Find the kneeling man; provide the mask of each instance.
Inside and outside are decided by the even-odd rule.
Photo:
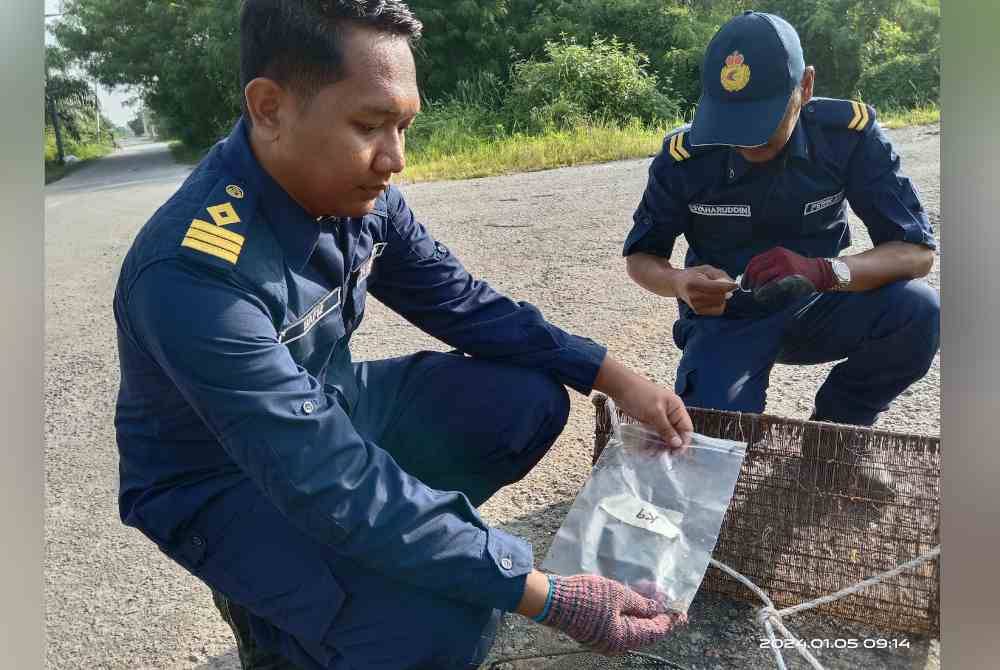
[[[750,412],[763,412],[769,374],[775,362],[806,365],[839,361],[816,394],[812,420],[870,426],[898,395],[926,374],[939,347],[939,294],[921,280],[932,268],[936,241],[913,184],[900,171],[900,160],[867,104],[813,97],[815,68],[806,66],[796,30],[780,17],[748,11],[725,24],[710,43],[702,70],[703,93],[692,124],[671,132],[651,167],[648,182],[624,248],[630,278],[656,295],[679,298],[680,317],[673,326],[673,338],[683,351],[675,388],[688,406]],[[847,202],[865,225],[875,247],[860,254],[838,256],[850,243]],[[675,239],[683,234],[689,245],[684,270],[669,263]],[[876,469],[867,473],[872,485],[891,486],[887,473]]]

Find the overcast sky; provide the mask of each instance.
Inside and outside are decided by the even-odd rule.
[[[99,101],[103,115],[117,125],[124,125],[136,115],[137,109],[124,107],[124,101],[136,95],[119,88],[109,90],[97,84],[91,79],[91,84],[97,88]],[[62,0],[45,0],[45,13],[49,14],[62,12]],[[46,31],[46,44],[54,44],[55,40],[50,33]],[[58,20],[57,16],[45,19],[47,25]]]

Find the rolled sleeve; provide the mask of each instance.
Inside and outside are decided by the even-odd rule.
[[[424,226],[418,222],[398,191],[390,191],[387,231],[388,244],[370,291],[375,297],[422,330],[451,346],[470,355],[543,371],[580,393],[589,394],[607,352],[606,348],[590,339],[569,333],[548,322],[536,307],[528,303],[515,301],[497,292],[487,283],[471,276],[456,257],[441,243],[433,239]]]
[[[661,152],[650,165],[646,187],[639,205],[633,215],[633,226],[628,235],[623,248],[623,257],[638,253],[645,253],[669,258],[672,253],[676,238],[686,231],[689,214],[680,177],[670,158]]]
[[[922,205],[916,188],[910,179],[900,172],[900,159],[880,126],[876,123],[865,133],[851,158],[846,195],[851,207],[866,226],[874,245],[895,241],[903,241],[935,249],[937,245],[932,228]]]
[[[491,596],[499,603],[498,607],[505,611],[515,611],[520,603],[523,593],[526,575],[533,570],[533,557],[530,551],[524,551],[524,543],[521,539],[511,535],[497,528],[488,528],[487,551],[494,565],[498,566],[501,573],[520,585],[518,591],[506,588],[496,590]],[[502,581],[497,583],[503,585]]]
[[[386,452],[360,435],[339,403],[307,372],[299,367],[279,338],[264,305],[232,278],[205,278],[179,261],[163,261],[145,270],[130,290],[126,308],[131,334],[154,359],[235,462],[278,509],[299,529],[347,557],[396,579],[478,605],[513,609],[523,593],[524,577],[531,570],[532,554],[529,544],[488,527],[463,494],[433,490],[402,470]]]

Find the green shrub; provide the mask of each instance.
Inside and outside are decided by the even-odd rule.
[[[880,109],[896,109],[917,107],[938,101],[940,88],[940,66],[936,52],[928,54],[901,54],[881,64],[874,65],[864,72],[858,84],[861,98]]]
[[[666,88],[667,93],[671,98],[679,101],[681,116],[690,118],[693,114],[701,93],[701,70],[704,48],[693,48],[691,49],[672,49],[663,54],[659,64],[660,71],[672,72],[670,83]]]
[[[103,156],[110,152],[113,147],[110,138],[103,134],[99,141],[93,132],[85,132],[79,140],[64,135],[64,152],[66,156],[72,155],[81,160],[86,160]],[[54,131],[50,125],[44,129],[44,146],[43,153],[45,162],[52,162],[57,160],[58,154]]]
[[[564,36],[561,41],[545,43],[545,60],[528,59],[515,62],[504,106],[505,115],[513,126],[537,132],[552,128],[567,128],[585,121],[600,121],[626,123],[635,118],[649,124],[677,116],[677,105],[657,89],[657,76],[648,71],[648,58],[631,45],[626,45],[614,38],[609,41],[596,36],[590,46],[579,45],[575,39]]]
[[[474,107],[496,111],[500,109],[507,94],[508,88],[507,83],[497,75],[489,71],[484,71],[478,73],[470,79],[459,81],[452,92],[442,98],[446,102],[454,103],[463,107]]]
[[[507,128],[502,122],[497,111],[482,106],[451,100],[440,103],[426,103],[422,112],[416,119],[406,135],[406,145],[408,155],[416,152],[433,155],[442,155],[463,151],[493,137],[506,136]]]

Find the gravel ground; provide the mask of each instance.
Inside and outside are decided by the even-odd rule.
[[[53,670],[83,668],[237,670],[232,636],[216,614],[206,588],[169,561],[137,532],[122,525],[117,516],[117,461],[112,420],[118,377],[111,299],[120,262],[138,228],[175,189],[189,168],[173,164],[164,144],[128,147],[46,189],[47,318],[46,423],[46,592],[47,666]],[[674,303],[645,293],[626,278],[620,250],[645,182],[649,159],[476,180],[405,186],[408,202],[433,233],[459,255],[471,271],[513,297],[535,303],[555,324],[605,343],[620,359],[664,384],[671,384],[679,357],[668,332],[677,312]],[[481,509],[486,519],[532,541],[539,564],[562,518],[587,475],[594,428],[593,409],[588,399],[575,393],[568,427],[549,454],[525,480],[500,492]],[[761,650],[752,606],[708,596],[695,600],[689,627],[653,650],[690,669],[774,667],[767,651]],[[366,320],[353,340],[356,359],[370,359],[444,347],[371,300]],[[918,186],[939,236],[939,126],[927,126],[889,131],[907,171]],[[939,367],[937,361],[927,377],[908,390],[880,420],[879,427],[929,434],[939,433]],[[767,412],[795,418],[807,418],[814,395],[830,366],[803,368],[778,365],[772,375]],[[893,651],[822,651],[827,668],[938,668],[939,642],[909,636],[910,648]],[[502,633],[493,656],[567,646],[566,642],[513,615]],[[804,614],[790,624],[805,639],[898,638],[905,636]],[[856,251],[871,245],[862,225],[852,219]],[[581,667],[565,659],[559,664],[516,663],[509,668]],[[681,261],[685,247],[680,242],[674,260]],[[938,286],[938,263],[929,280]]]

